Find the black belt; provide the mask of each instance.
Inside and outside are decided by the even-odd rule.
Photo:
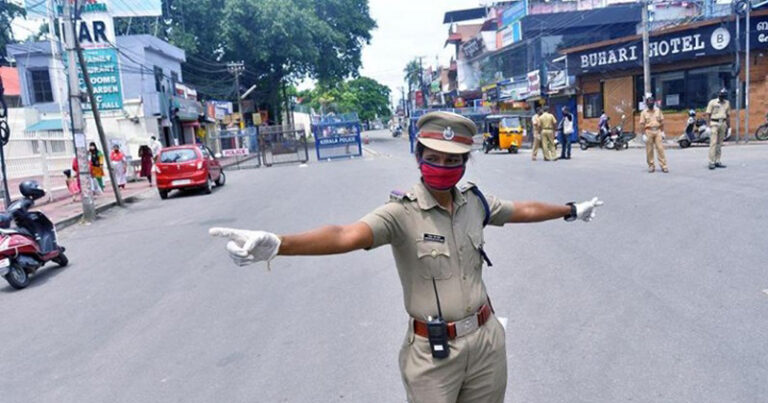
[[[723,122],[727,119],[712,119],[710,120],[716,122],[721,123]]]

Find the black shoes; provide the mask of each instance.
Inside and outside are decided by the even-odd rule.
[[[717,162],[716,164],[715,162],[715,167],[718,168],[726,168],[727,166],[719,162]]]
[[[708,167],[710,170],[714,170],[716,166],[715,164],[711,164],[711,162],[708,166]]]

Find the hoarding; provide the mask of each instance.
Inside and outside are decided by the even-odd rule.
[[[82,0],[83,6],[83,12],[94,11],[104,11],[113,17],[139,17],[162,16],[162,0]],[[24,0],[24,6],[27,12],[26,18],[40,20],[48,18],[48,0]],[[61,10],[53,10],[58,14]]]

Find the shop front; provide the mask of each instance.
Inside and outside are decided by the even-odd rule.
[[[666,117],[666,132],[673,137],[683,133],[690,108],[697,111],[702,116],[708,102],[723,88],[727,89],[732,107],[737,106],[737,94],[741,97],[740,104],[745,105],[745,90],[749,84],[750,128],[754,129],[765,120],[765,115],[768,110],[768,53],[768,10],[753,12],[750,26],[751,34],[750,76],[747,84],[745,53],[740,53],[740,62],[736,63],[737,42],[735,22],[731,17],[683,25],[674,28],[653,33],[650,38],[649,55],[651,66],[651,91]],[[611,124],[619,123],[623,114],[628,117],[624,129],[636,131],[644,95],[642,41],[638,35],[562,51],[567,55],[568,74],[577,76],[577,107],[580,126],[588,130],[596,130],[600,115],[604,112],[611,118]],[[744,24],[742,20],[742,36],[740,49],[744,49]],[[737,76],[742,87],[737,89]],[[742,120],[746,112],[742,110]]]

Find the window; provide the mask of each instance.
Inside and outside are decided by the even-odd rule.
[[[154,75],[155,83],[155,87],[157,92],[162,92],[163,88],[162,89],[163,72],[161,67],[157,66],[153,66]]]
[[[651,89],[656,100],[661,102],[662,109],[675,110],[700,109],[705,107],[710,100],[716,97],[719,90],[724,87],[729,90],[729,101],[735,105],[735,91],[734,79],[731,75],[731,67],[727,65],[720,65],[696,69],[655,74],[651,76]],[[637,102],[643,102],[644,87],[642,76],[637,76],[635,81],[636,85]]]
[[[48,143],[50,144],[50,149],[52,153],[65,153],[66,151],[66,142],[63,140],[52,140]]]
[[[602,93],[592,93],[590,94],[584,94],[583,98],[584,100],[584,110],[583,112],[584,118],[596,118],[600,116],[602,112],[603,106],[603,100]]]
[[[33,99],[33,103],[44,103],[53,102],[52,87],[48,70],[31,70],[30,75]]]
[[[162,163],[177,163],[195,160],[199,157],[193,149],[184,148],[186,149],[164,150],[161,154],[160,159]]]

